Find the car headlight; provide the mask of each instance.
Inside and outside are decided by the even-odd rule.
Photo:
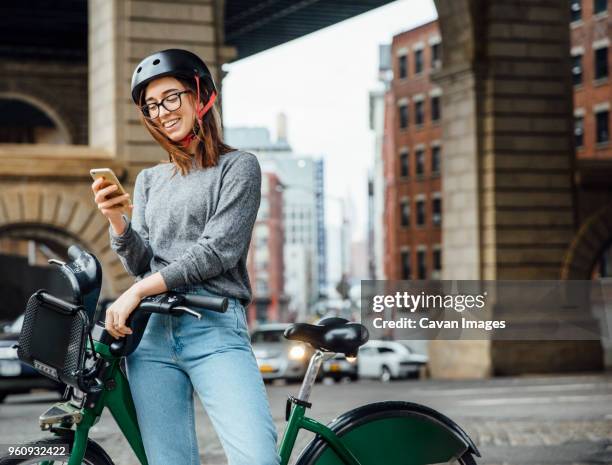
[[[17,353],[17,349],[15,349],[11,347],[0,347],[0,359],[16,359],[18,358]]]
[[[354,364],[356,362],[357,358],[358,357],[352,357],[346,356],[346,359],[349,363]]]
[[[292,347],[289,351],[289,358],[293,360],[298,360],[302,359],[305,355],[306,352],[303,346],[299,345],[297,345]]]

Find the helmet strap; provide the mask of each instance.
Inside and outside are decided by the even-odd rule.
[[[200,100],[200,77],[196,74],[195,76],[197,92],[196,115],[199,127],[203,127],[202,121],[204,116],[210,109],[213,105],[216,100],[217,96],[216,92],[213,91],[210,96],[206,105],[202,106]],[[185,148],[189,146],[193,140],[197,138],[197,131],[194,127],[194,131],[190,133],[181,140],[180,143]]]

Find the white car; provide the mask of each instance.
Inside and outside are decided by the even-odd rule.
[[[426,355],[417,354],[411,349],[402,343],[395,341],[371,341],[359,348],[357,360],[359,377],[368,378],[378,378],[385,382],[395,378],[406,378],[412,376],[418,376],[420,368],[427,363],[428,359]]]

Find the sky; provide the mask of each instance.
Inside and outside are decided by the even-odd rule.
[[[369,92],[380,87],[377,77],[379,44],[390,43],[394,35],[435,19],[437,14],[432,0],[398,0],[387,5],[266,51],[223,66],[228,73],[223,82],[223,113],[225,127],[267,127],[275,139],[277,115],[283,111],[287,116],[287,131],[289,143],[297,154],[324,157],[326,170],[325,187],[328,196],[326,220],[328,224],[340,224],[339,202],[332,201],[335,196],[347,198],[353,225],[353,240],[363,239],[366,235],[367,207],[367,172],[373,164],[374,150],[374,136],[369,127]]]

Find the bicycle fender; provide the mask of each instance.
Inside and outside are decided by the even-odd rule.
[[[474,443],[464,430],[455,422],[441,413],[426,406],[414,403],[401,401],[383,401],[358,407],[343,414],[333,420],[327,425],[334,433],[340,437],[364,424],[375,420],[377,415],[383,415],[390,412],[401,412],[401,417],[411,417],[415,419],[415,425],[425,427],[431,432],[435,432],[438,440],[446,437],[446,441],[455,447],[460,444],[463,451],[481,457],[480,453]],[[321,455],[327,444],[320,436],[316,436],[306,447],[299,456],[296,464],[307,464]],[[410,437],[405,437],[404,443],[409,443]],[[406,448],[404,453],[409,454],[409,449]],[[435,443],[435,448],[439,447],[440,443]],[[364,437],[365,444],[370,443]],[[424,444],[419,441],[419,445]]]
[[[72,448],[75,437],[75,430],[71,429],[55,428],[52,431],[56,437],[61,437],[66,439],[69,444],[70,451],[72,451]],[[94,451],[99,455],[103,457],[109,463],[114,463],[110,457],[104,449],[95,441],[90,438],[87,438],[87,443],[86,448]]]

